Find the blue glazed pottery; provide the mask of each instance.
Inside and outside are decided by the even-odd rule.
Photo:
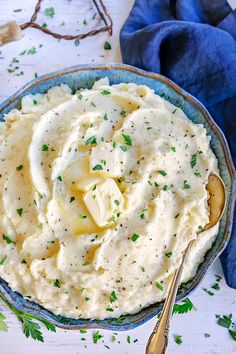
[[[229,149],[227,143],[223,134],[201,103],[168,79],[160,75],[140,70],[131,66],[120,64],[113,64],[109,65],[84,65],[76,66],[57,71],[32,80],[8,99],[0,105],[0,121],[4,121],[4,115],[14,108],[18,106],[22,97],[28,94],[44,93],[53,86],[59,85],[63,83],[68,84],[73,91],[82,88],[91,88],[94,82],[98,79],[107,76],[111,84],[115,84],[123,82],[128,83],[132,82],[143,85],[144,84],[153,89],[157,94],[162,95],[169,101],[175,105],[181,104],[186,115],[195,123],[204,125],[208,133],[211,137],[211,147],[218,159],[220,173],[226,187],[227,201],[225,212],[220,224],[220,229],[213,247],[208,251],[194,278],[186,284],[180,290],[176,301],[179,301],[190,295],[196,288],[202,280],[210,266],[223,250],[229,240],[233,221],[234,201],[234,195],[236,188],[234,169]],[[122,316],[118,319],[92,320],[66,318],[56,315],[37,304],[25,298],[18,293],[12,291],[6,282],[0,278],[0,294],[14,307],[23,312],[38,316],[46,320],[59,327],[67,329],[100,328],[115,330],[126,330],[134,328],[142,324],[160,312],[164,303],[158,303],[143,309],[138,313],[130,315]]]

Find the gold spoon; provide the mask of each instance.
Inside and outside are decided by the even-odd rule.
[[[161,316],[154,329],[148,341],[146,349],[146,354],[162,354],[166,353],[168,342],[168,335],[171,317],[181,275],[184,267],[184,263],[187,257],[189,250],[195,240],[191,240],[188,245],[185,251],[183,256],[182,261],[179,267],[175,272],[170,286],[168,294],[166,298]],[[214,173],[209,174],[208,183],[206,187],[209,194],[208,202],[210,213],[209,218],[209,222],[199,233],[208,229],[216,225],[221,218],[225,207],[226,200],[226,196],[225,187],[224,183],[220,177]]]

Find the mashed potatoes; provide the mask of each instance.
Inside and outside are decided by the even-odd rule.
[[[208,214],[206,185],[210,171],[217,171],[217,161],[209,146],[209,139],[203,126],[194,124],[188,119],[180,107],[175,107],[146,87],[133,84],[122,84],[110,86],[106,78],[94,83],[93,89],[80,91],[72,95],[68,86],[53,87],[44,95],[39,94],[24,96],[20,110],[15,109],[5,116],[5,122],[0,125],[0,276],[7,281],[12,289],[30,298],[55,313],[74,318],[96,318],[117,317],[123,314],[137,312],[143,307],[161,300],[165,297],[167,287],[189,241],[198,237],[189,255],[182,277],[183,282],[193,277],[206,251],[212,246],[218,226],[197,236],[198,231],[208,222]]]

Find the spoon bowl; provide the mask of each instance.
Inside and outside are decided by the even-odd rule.
[[[168,290],[168,294],[165,301],[162,313],[159,320],[156,325],[148,341],[146,349],[146,354],[162,354],[166,353],[168,342],[168,336],[170,324],[170,319],[172,314],[178,288],[182,272],[184,267],[184,263],[187,257],[189,251],[194,241],[195,240],[191,240],[188,245],[183,255],[181,263],[179,267],[175,272],[169,288]],[[217,224],[220,220],[223,214],[225,208],[226,202],[226,194],[224,182],[222,180],[216,173],[212,173],[209,175],[208,182],[206,188],[208,192],[209,220],[208,224],[206,224],[204,228],[198,232],[198,234],[206,230],[211,228]]]

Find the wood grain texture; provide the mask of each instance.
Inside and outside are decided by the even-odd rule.
[[[60,42],[33,29],[26,30],[22,40],[0,48],[0,103],[25,83],[34,78],[35,72],[39,75],[67,66],[86,63],[96,63],[117,62],[121,61],[119,46],[119,30],[133,4],[133,0],[104,0],[114,20],[114,33],[111,39],[107,33],[81,41],[77,47],[74,42],[60,41]],[[202,288],[209,288],[215,281],[215,274],[223,275],[219,261],[216,261],[203,282],[190,298],[198,310],[184,315],[174,315],[172,321],[169,348],[168,354],[178,353],[185,354],[213,354],[236,353],[236,342],[232,341],[226,330],[216,324],[215,314],[227,314],[232,313],[236,323],[236,291],[226,286],[223,279],[221,283],[221,290],[211,297],[204,292]],[[92,336],[93,331],[88,331],[85,335],[75,331],[66,331],[57,329],[57,333],[52,333],[43,328],[44,343],[37,342],[30,339],[26,339],[22,332],[20,323],[12,313],[0,301],[0,312],[6,315],[9,329],[8,333],[0,332],[0,354],[103,354],[107,353],[116,354],[140,354],[144,353],[146,341],[154,325],[155,320],[150,321],[144,325],[132,331],[118,333],[115,344],[111,339],[114,332],[106,331],[100,331],[103,336],[103,341],[93,345]],[[42,11],[39,17],[39,23],[45,23],[54,29],[58,26],[61,32],[71,34],[83,30],[83,26],[91,27],[96,24],[96,20],[92,20],[94,11],[89,0],[75,0],[71,1],[65,0],[45,0]],[[29,19],[36,1],[0,0],[0,25],[10,20],[15,20],[22,23]],[[44,9],[52,6],[56,9],[54,18],[44,17]],[[173,341],[173,335],[182,335],[183,344],[179,346]],[[36,54],[19,55],[22,51],[35,47]],[[112,50],[105,51],[103,47],[106,40],[112,44]],[[9,66],[13,58],[17,58],[19,63]],[[7,69],[18,66],[14,73],[10,74]],[[230,0],[231,5],[236,7],[236,0]],[[204,333],[210,333],[210,338],[204,338]],[[127,341],[127,336],[131,336],[131,345]],[[23,9],[19,12],[14,12],[14,9]],[[82,23],[87,19],[88,25]],[[23,71],[23,75],[15,76]],[[132,343],[137,338],[138,342]],[[64,21],[66,25],[61,25]],[[86,337],[86,341],[81,340]],[[109,346],[110,350],[104,346]]]

